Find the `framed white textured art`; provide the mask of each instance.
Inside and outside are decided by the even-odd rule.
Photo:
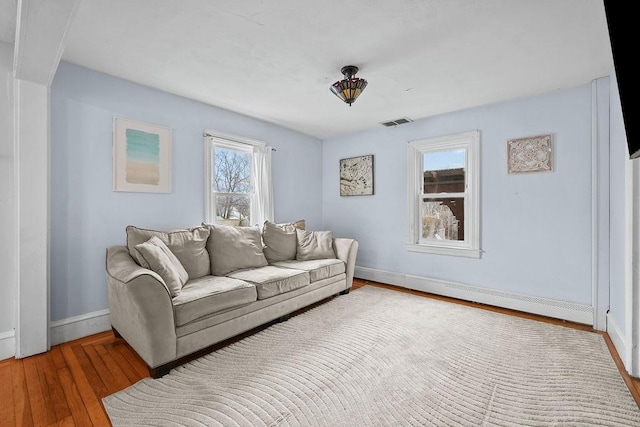
[[[534,172],[549,172],[553,170],[552,134],[546,134],[507,140],[507,165],[508,173],[512,174]]]
[[[152,124],[138,122],[121,118],[114,118],[113,145],[113,191],[163,193],[171,193],[171,128]]]
[[[369,195],[374,195],[373,155],[365,155],[356,157],[343,159],[339,160],[340,176],[340,196],[346,196]]]

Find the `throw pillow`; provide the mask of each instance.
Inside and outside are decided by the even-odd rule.
[[[293,260],[296,258],[297,247],[296,228],[304,229],[304,220],[297,221],[293,223],[284,223],[276,224],[268,220],[264,223],[262,236],[264,244],[264,254],[269,263],[280,261]]]
[[[279,224],[277,225],[290,225],[297,229],[305,230],[306,228],[306,224],[305,219],[303,219],[289,223]]]
[[[209,224],[210,234],[207,244],[207,248],[210,256],[211,270],[212,274],[218,276],[223,276],[233,271],[247,268],[262,267],[268,264],[262,249],[261,233],[259,227],[245,227]]]
[[[127,245],[130,254],[138,264],[148,269],[149,266],[136,250],[136,245],[145,242],[154,236],[162,240],[181,263],[191,279],[196,279],[210,274],[210,260],[206,246],[210,231],[207,227],[196,227],[188,229],[170,231],[166,232],[144,229],[132,226],[126,227],[127,237]]]
[[[168,288],[172,298],[180,294],[182,288],[189,278],[188,273],[178,259],[159,237],[153,236],[146,242],[136,245],[136,249],[140,255],[153,271],[161,276]]]
[[[332,231],[312,231],[296,229],[297,239],[297,243],[296,260],[303,260],[328,259],[335,259],[335,253],[333,247]]]

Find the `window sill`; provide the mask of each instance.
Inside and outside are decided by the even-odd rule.
[[[481,258],[481,250],[477,249],[464,248],[452,247],[432,246],[423,244],[407,244],[407,250],[411,252],[430,253],[435,254],[456,256],[460,257],[477,258]]]

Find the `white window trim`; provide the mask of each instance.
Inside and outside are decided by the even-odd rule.
[[[205,223],[215,224],[215,216],[216,209],[215,204],[215,200],[212,196],[211,188],[213,183],[212,180],[212,163],[213,145],[220,146],[235,150],[239,150],[253,153],[253,147],[263,147],[267,145],[263,142],[212,130],[205,130],[203,134],[204,144],[205,173],[204,198],[205,203],[204,210]],[[251,180],[251,193],[255,198],[254,183],[254,178],[252,175]],[[254,199],[251,203],[255,203]]]
[[[480,258],[479,185],[479,147],[480,135],[479,130],[408,142],[407,169],[408,174],[407,187],[408,219],[408,233],[407,250],[413,252],[430,253],[475,258]],[[419,243],[418,234],[420,228],[419,202],[423,189],[423,175],[422,154],[428,152],[458,149],[463,148],[467,150],[466,160],[467,196],[465,203],[465,241],[443,241],[431,243]]]

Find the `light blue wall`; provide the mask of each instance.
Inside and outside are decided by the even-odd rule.
[[[395,127],[358,133],[323,141],[323,226],[339,236],[352,236],[360,241],[357,265],[387,271],[454,281],[469,285],[590,305],[591,299],[591,85],[584,85],[576,88],[438,116]],[[407,237],[407,141],[479,129],[481,133],[480,219],[482,259],[474,259],[408,252],[405,248]],[[554,149],[554,172],[506,175],[506,139],[552,132]],[[339,159],[372,153],[375,157],[375,196],[339,197]]]
[[[610,81],[610,209],[610,316],[613,320],[620,334],[624,338],[626,332],[625,317],[625,241],[632,236],[626,231],[625,222],[625,163],[629,160],[629,155],[619,93],[615,73],[612,73]]]
[[[309,228],[319,228],[322,223],[321,140],[271,124],[63,62],[57,71],[51,90],[51,320],[58,320],[108,308],[105,274],[105,247],[125,243],[125,227],[130,224],[162,230],[199,225],[204,215],[203,187],[204,183],[203,130],[210,129],[266,142],[277,149],[273,156],[276,221],[306,219]],[[112,191],[112,128],[114,116],[172,127],[173,143],[173,192],[169,194],[124,193]]]

